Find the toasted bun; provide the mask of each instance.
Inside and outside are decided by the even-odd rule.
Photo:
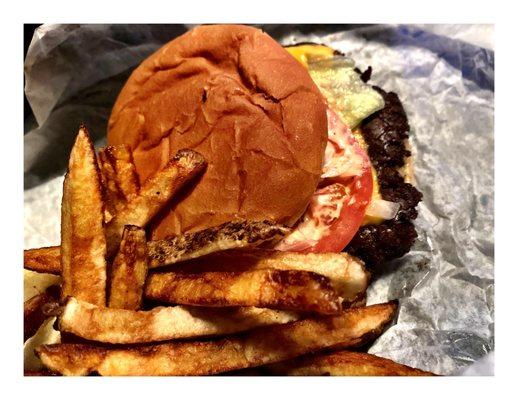
[[[147,59],[132,73],[116,101],[109,122],[108,142],[112,145],[127,144],[131,148],[141,183],[165,165],[168,159],[180,149],[189,148],[199,152],[208,160],[208,167],[201,180],[165,211],[151,231],[154,238],[203,229],[237,218],[256,220],[268,219],[291,225],[302,215],[319,181],[327,136],[326,108],[322,97],[306,70],[272,38],[258,29],[236,25],[215,25],[198,27],[168,43]]]

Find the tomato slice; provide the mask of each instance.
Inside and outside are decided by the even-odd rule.
[[[361,147],[347,126],[341,122],[337,114],[328,107],[327,113],[328,121],[328,142],[326,147],[322,178],[317,190],[311,199],[307,210],[293,231],[277,245],[276,249],[284,251],[311,252],[338,252],[344,249],[357,232],[363,220],[368,205],[372,197],[373,183],[370,160],[367,154]]]

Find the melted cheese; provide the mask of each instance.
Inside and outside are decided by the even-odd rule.
[[[333,57],[334,53],[334,50],[324,45],[312,44],[307,44],[305,45],[298,45],[286,48],[286,50],[302,64],[306,68],[308,68],[308,61],[315,61],[321,59],[325,59]]]

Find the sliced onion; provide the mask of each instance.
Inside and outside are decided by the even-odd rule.
[[[401,204],[397,203],[388,201],[380,199],[373,199],[370,203],[366,210],[366,215],[371,217],[380,218],[385,220],[389,220],[394,218],[399,210]]]

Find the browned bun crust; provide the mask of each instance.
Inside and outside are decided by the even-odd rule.
[[[326,110],[324,100],[304,67],[267,34],[255,28],[236,25],[213,25],[198,27],[168,43],[147,59],[133,72],[117,99],[109,121],[108,140],[110,145],[127,144],[131,148],[140,180],[145,180],[164,165],[179,149],[190,148],[200,152],[208,161],[208,169],[197,185],[178,202],[170,207],[153,229],[153,238],[211,227],[236,218],[259,220],[270,219],[290,226],[302,215],[319,181],[327,135]]]

